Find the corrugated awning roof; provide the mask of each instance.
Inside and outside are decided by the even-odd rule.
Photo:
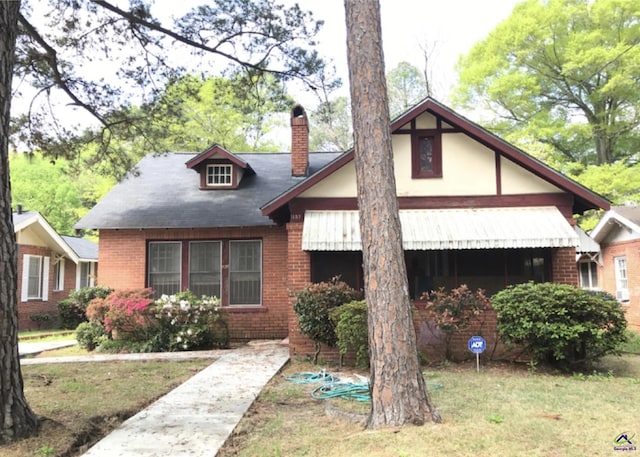
[[[577,254],[584,253],[588,253],[593,254],[602,252],[599,243],[597,242],[578,226],[575,226],[575,230],[579,238],[579,244],[576,250]]]
[[[576,247],[580,244],[578,236],[566,219],[556,207],[519,207],[515,208],[446,209],[430,210],[400,210],[400,219],[402,228],[403,246],[405,250],[446,250],[556,247]],[[302,241],[302,249],[308,251],[360,251],[362,246],[360,236],[358,211],[305,211]]]

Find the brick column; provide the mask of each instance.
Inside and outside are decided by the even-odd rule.
[[[300,355],[314,352],[314,343],[310,340],[300,334],[298,327],[297,318],[293,309],[296,293],[306,287],[311,281],[311,276],[310,257],[308,253],[302,250],[302,238],[303,222],[299,215],[296,221],[292,214],[292,222],[287,224],[288,246],[287,286],[289,294],[288,300],[289,318],[289,347],[291,356]]]
[[[579,277],[576,259],[576,251],[574,247],[569,247],[567,248],[556,248],[552,250],[552,257],[551,261],[552,265],[551,280],[556,283],[567,284],[575,286],[579,286]]]

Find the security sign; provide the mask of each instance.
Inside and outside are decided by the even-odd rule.
[[[475,354],[480,354],[486,350],[486,342],[484,338],[480,336],[472,336],[468,342],[468,347],[471,352]]]

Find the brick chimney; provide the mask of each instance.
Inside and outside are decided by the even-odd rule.
[[[291,133],[292,137],[291,144],[291,158],[292,176],[301,177],[308,176],[309,164],[309,154],[308,135],[309,131],[307,115],[304,109],[301,105],[297,104],[292,108],[291,115]]]

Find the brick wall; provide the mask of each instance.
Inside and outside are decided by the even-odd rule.
[[[254,227],[252,228],[191,229],[131,230],[101,230],[100,235],[99,253],[100,265],[99,285],[119,289],[142,288],[146,286],[146,249],[148,240],[165,240],[170,241],[193,240],[243,239],[262,239],[263,260],[262,307],[227,307],[231,335],[234,340],[286,338],[287,334],[288,301],[287,288],[287,237],[285,229],[280,227]]]
[[[598,270],[598,282],[599,287],[615,296],[616,292],[616,287],[614,257],[622,256],[626,256],[629,293],[629,301],[622,304],[625,311],[629,327],[634,330],[640,332],[640,240],[633,240],[600,245],[602,249],[601,256],[603,264]]]

